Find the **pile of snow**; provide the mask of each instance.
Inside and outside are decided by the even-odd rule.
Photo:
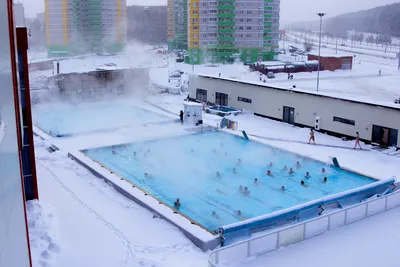
[[[59,243],[57,228],[57,224],[58,224],[53,211],[50,205],[44,204],[36,200],[27,201],[27,213],[31,250],[33,266],[41,266],[45,267],[56,266],[57,259],[61,251],[61,247]]]

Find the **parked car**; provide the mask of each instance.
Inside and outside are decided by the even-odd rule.
[[[267,78],[271,79],[275,78],[275,74],[272,72],[268,72],[267,74]]]

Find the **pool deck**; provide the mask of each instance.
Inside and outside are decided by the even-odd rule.
[[[193,132],[193,126],[190,126],[182,128],[170,129],[164,133],[161,129],[162,125],[148,126],[144,125],[143,132],[137,128],[133,134],[130,130],[129,138],[125,139],[116,139],[104,138],[103,134],[99,144],[100,139],[92,142],[88,139],[78,139],[82,137],[71,138],[67,141],[53,137],[34,125],[34,130],[35,134],[48,141],[63,151],[67,152],[69,157],[83,166],[91,172],[97,177],[112,185],[121,194],[154,213],[154,216],[164,219],[177,227],[197,246],[204,251],[211,250],[219,246],[223,241],[220,235],[211,232],[198,223],[189,218],[170,206],[156,199],[152,195],[141,189],[113,171],[103,166],[82,153],[81,150],[93,148],[132,142],[132,138],[137,142],[146,141],[143,139],[157,139],[175,136],[179,136]],[[69,146],[74,140],[78,140],[78,142],[82,144],[81,140],[88,140],[84,147]],[[253,141],[270,146],[266,141],[258,138],[252,138]],[[221,130],[227,133],[241,136],[241,132],[236,132],[229,130]],[[216,130],[213,126],[203,125],[208,130]],[[305,156],[294,152],[279,148],[275,149],[286,151],[290,153]],[[376,180],[382,180],[364,174],[360,174]],[[310,159],[325,163],[327,163],[315,158],[309,157]],[[355,171],[343,168],[345,170],[359,174]],[[175,126],[168,126],[169,128]]]

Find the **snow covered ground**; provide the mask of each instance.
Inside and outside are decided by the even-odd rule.
[[[399,262],[392,256],[397,254],[398,250],[397,245],[400,240],[400,235],[397,230],[397,223],[400,219],[400,208],[394,209],[327,233],[264,255],[257,258],[249,259],[247,261],[229,265],[231,267],[255,267],[274,266],[287,267],[291,266],[306,267],[317,267],[321,266],[328,267],[352,267],[356,266],[371,267],[380,266],[391,267],[395,267],[399,266]]]
[[[161,219],[153,218],[153,214],[124,197],[103,181],[97,178],[81,166],[67,157],[68,151],[76,151],[81,149],[121,143],[187,134],[185,128],[176,123],[166,125],[144,125],[110,131],[58,139],[48,137],[44,140],[35,138],[40,201],[29,202],[27,206],[34,267],[73,266],[153,266],[157,267],[178,266],[206,266],[209,253],[203,253],[193,244],[175,227]],[[388,178],[399,175],[400,158],[383,154],[364,145],[365,150],[361,151],[351,149],[355,143],[322,134],[316,133],[317,146],[304,144],[308,139],[309,130],[262,118],[247,113],[230,118],[238,122],[240,130],[246,130],[255,140],[323,161],[331,162],[331,157],[337,157],[341,165],[355,171],[379,178]],[[366,262],[373,262],[376,254],[368,253],[367,241],[377,239],[380,246],[375,246],[375,253],[387,253],[399,237],[393,229],[391,236],[387,230],[381,234],[392,242],[385,242],[376,235],[365,235],[374,232],[379,233],[383,226],[392,230],[397,224],[399,208],[369,219],[363,222],[362,233],[366,236],[361,239],[350,236],[351,232],[346,227],[319,237],[332,236],[314,244],[312,239],[292,247],[274,252],[274,261],[269,262],[271,266],[292,266],[311,267],[332,255],[348,255],[350,250],[346,242],[354,247],[362,246],[367,252],[364,256]],[[356,69],[352,72],[323,72],[321,76],[328,79],[321,81],[321,90],[331,89],[333,94],[369,94],[369,98],[387,101],[398,92],[395,80],[400,76],[388,66],[385,70],[386,60],[380,59],[370,66],[363,61],[359,71]],[[218,67],[194,66],[169,62],[169,66],[162,68],[155,66],[150,72],[152,81],[167,84],[168,73],[178,69],[190,73],[194,72],[211,75],[221,75],[225,77],[258,80],[258,74],[249,72],[248,67],[241,65],[222,65]],[[182,108],[185,95],[165,95],[147,96],[143,99],[124,99],[129,103],[175,119]],[[31,73],[31,80],[39,88],[45,77],[51,75],[52,71]],[[303,78],[311,91],[316,73],[307,74],[289,82],[300,82]],[[203,114],[204,123],[214,126],[222,119],[212,114]],[[314,248],[321,256],[311,263],[306,261],[291,262],[289,254],[300,260],[315,259],[310,248]],[[62,149],[50,154],[46,149],[53,143]],[[244,266],[265,266],[264,258]],[[377,68],[382,68],[384,74],[388,71],[388,76],[374,77]],[[285,82],[285,78],[278,75],[276,83]],[[153,56],[143,57],[150,66]],[[362,80],[369,75],[371,80],[362,85]],[[337,266],[354,266],[358,264],[347,265],[338,261]],[[306,244],[299,253],[295,249]],[[92,64],[86,71],[98,64]],[[365,61],[373,60],[364,56]],[[334,86],[342,81],[342,86]],[[388,77],[394,81],[388,83]],[[354,224],[348,227],[355,227],[359,224]],[[323,246],[327,251],[320,251]]]
[[[208,255],[202,252],[193,244],[177,229],[170,224],[158,218],[153,218],[153,214],[124,197],[113,189],[110,185],[94,176],[84,168],[67,157],[67,151],[60,151],[50,154],[46,149],[51,143],[35,138],[40,196],[40,201],[29,202],[27,208],[28,212],[30,236],[35,267],[64,266],[96,266],[100,267],[119,266],[178,266],[204,266]]]

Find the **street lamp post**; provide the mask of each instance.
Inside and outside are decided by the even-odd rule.
[[[318,62],[318,66],[317,83],[317,93],[319,90],[319,84],[320,68],[320,62],[321,46],[322,30],[322,18],[327,14],[325,13],[317,13],[317,14],[320,18],[320,26],[319,43],[319,47]]]

